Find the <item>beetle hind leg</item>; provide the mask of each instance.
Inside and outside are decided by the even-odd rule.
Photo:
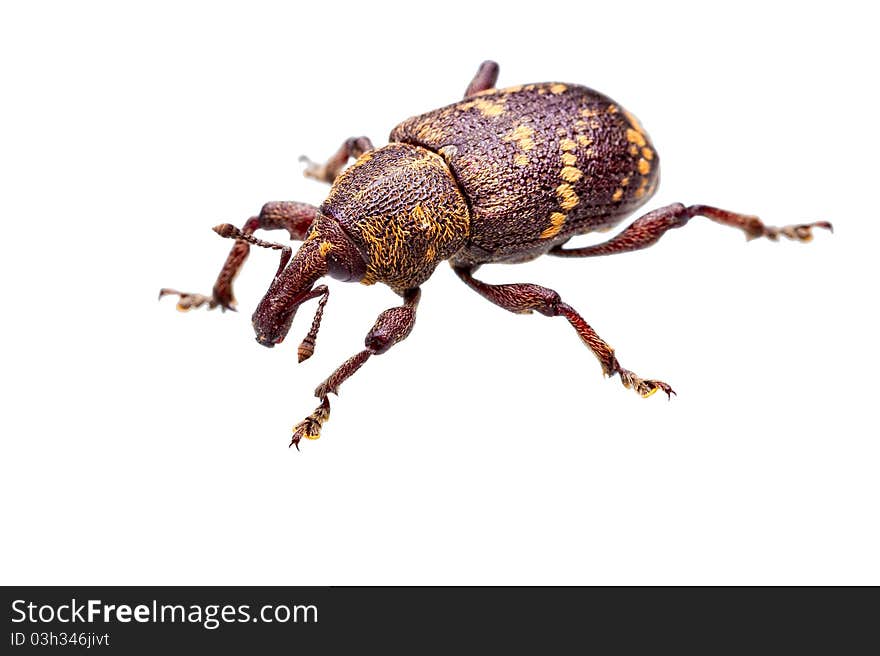
[[[670,396],[676,392],[666,383],[658,380],[643,378],[622,367],[618,361],[613,350],[574,309],[563,301],[557,292],[539,285],[526,283],[491,285],[475,279],[472,275],[473,269],[466,267],[453,267],[456,273],[462,281],[479,294],[493,303],[513,313],[526,314],[535,311],[549,317],[561,316],[567,319],[584,343],[598,359],[606,376],[618,375],[623,385],[627,388],[633,389],[643,397],[647,398],[659,390]]]
[[[467,98],[481,92],[494,88],[496,83],[499,72],[499,66],[495,61],[488,60],[481,63],[476,74],[468,86],[463,98]]]
[[[185,311],[206,305],[209,310],[219,307],[223,310],[235,310],[236,303],[233,292],[233,283],[250,251],[250,242],[262,246],[281,249],[284,258],[284,247],[252,238],[253,233],[259,229],[269,230],[286,229],[292,240],[303,240],[317,214],[317,208],[309,204],[285,201],[265,203],[259,215],[252,217],[239,229],[227,223],[216,227],[215,231],[222,236],[235,238],[236,240],[215,282],[210,296],[201,294],[182,292],[175,289],[166,288],[160,289],[159,298],[168,295],[179,296],[177,310]]]
[[[747,239],[766,238],[776,241],[781,235],[792,240],[806,242],[811,240],[813,227],[833,230],[831,223],[824,221],[779,227],[765,225],[758,217],[733,212],[709,206],[699,205],[686,206],[680,203],[676,203],[652,211],[641,217],[613,238],[602,243],[580,248],[565,248],[559,245],[548,254],[563,257],[586,257],[615,254],[640,250],[653,245],[670,229],[683,227],[694,217],[701,216],[723,225],[738,228],[746,234]]]

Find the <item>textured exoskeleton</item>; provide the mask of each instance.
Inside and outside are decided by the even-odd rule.
[[[178,307],[233,308],[232,282],[252,244],[282,250],[279,270],[252,317],[258,343],[269,347],[283,341],[298,307],[307,300],[321,297],[310,331],[299,347],[299,361],[311,356],[329,290],[315,282],[324,275],[365,284],[384,283],[401,296],[404,304],[381,313],[365,341],[366,348],[347,360],[317,388],[318,409],[294,427],[292,444],[318,435],[329,414],[329,396],[370,357],[384,352],[411,332],[422,285],[442,260],[448,260],[459,277],[472,289],[507,311],[565,317],[598,359],[606,376],[618,375],[624,385],[647,397],[658,390],[674,393],[667,383],[640,377],[621,367],[612,350],[573,308],[551,289],[528,283],[489,285],[472,277],[481,264],[524,262],[543,255],[582,257],[628,252],[651,246],[669,229],[683,226],[696,215],[743,230],[749,238],[810,240],[812,227],[832,228],[826,221],[773,229],[754,217],[702,205],[673,204],[647,213],[607,242],[580,248],[563,247],[572,236],[612,228],[652,197],[659,180],[659,158],[644,128],[632,114],[609,98],[586,87],[563,83],[540,83],[495,90],[498,66],[484,61],[460,102],[406,120],[392,130],[389,144],[376,149],[366,137],[351,138],[324,164],[309,163],[304,174],[334,185],[320,208],[297,202],[268,203],[240,229],[226,223],[215,228],[220,235],[237,239],[209,297],[163,289],[160,294],[179,294]],[[291,260],[291,248],[254,238],[256,229],[284,229],[303,245]],[[351,156],[357,161],[344,169]]]

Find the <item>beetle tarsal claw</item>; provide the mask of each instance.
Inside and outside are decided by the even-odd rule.
[[[790,225],[779,228],[771,227],[766,228],[766,237],[772,240],[777,240],[780,235],[792,240],[804,242],[810,242],[813,238],[812,228],[821,228],[833,232],[833,227],[831,223],[826,221],[820,221],[807,224]]]
[[[305,419],[293,427],[293,434],[291,444],[299,450],[299,443],[303,438],[313,440],[319,439],[322,426],[329,418],[330,414],[330,410],[329,399],[325,397],[317,408]]]
[[[313,161],[305,155],[301,155],[298,160],[306,165],[303,171],[304,178],[305,177],[321,181],[328,181],[329,172],[327,166]]]
[[[669,385],[661,381],[641,378],[632,372],[621,368],[618,372],[622,383],[627,389],[632,388],[644,398],[648,398],[660,390],[667,394],[668,399],[676,393]]]
[[[224,310],[236,311],[234,299],[230,297],[229,299],[221,299],[214,295],[210,296],[196,293],[189,293],[181,292],[174,289],[164,288],[159,291],[159,298],[169,295],[177,295],[179,298],[176,309],[183,312],[206,305],[209,310],[212,310],[219,306]]]

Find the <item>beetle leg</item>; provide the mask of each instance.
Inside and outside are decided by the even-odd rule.
[[[321,164],[314,162],[304,155],[300,157],[300,161],[308,164],[303,172],[305,177],[332,184],[351,157],[356,158],[375,149],[369,137],[362,136],[348,138],[340,147],[337,152],[328,159],[325,163]]]
[[[464,97],[467,98],[485,90],[493,89],[496,83],[499,71],[499,66],[495,61],[488,60],[482,62],[477,72],[467,88]]]
[[[581,248],[565,248],[558,246],[549,252],[550,255],[565,257],[584,257],[622,253],[643,249],[655,244],[667,230],[685,226],[694,216],[703,216],[715,222],[743,230],[749,240],[762,237],[776,241],[781,236],[794,240],[805,242],[812,240],[812,228],[821,228],[832,230],[832,225],[825,221],[780,227],[765,226],[756,216],[740,214],[704,205],[695,205],[687,207],[679,203],[675,203],[650,212],[638,219],[622,232],[606,242]]]
[[[176,309],[184,311],[207,304],[209,310],[219,306],[224,310],[235,310],[235,302],[232,286],[233,282],[249,253],[250,247],[246,240],[258,229],[271,230],[286,229],[292,240],[303,240],[317,214],[317,208],[309,204],[294,202],[270,202],[263,206],[259,215],[249,219],[240,230],[224,223],[223,228],[228,234],[219,231],[221,225],[214,229],[222,236],[234,236],[236,240],[215,282],[211,296],[182,292],[167,288],[160,290],[159,297],[167,295],[176,295],[180,297]],[[269,243],[258,240],[253,240],[254,244],[262,245]],[[285,248],[278,245],[272,247]]]
[[[643,397],[649,397],[658,390],[662,390],[669,397],[675,393],[669,385],[661,381],[642,378],[620,366],[613,350],[573,308],[562,301],[558,293],[550,289],[534,284],[525,283],[493,285],[487,284],[472,277],[473,268],[454,267],[455,272],[465,284],[491,302],[513,313],[526,314],[535,311],[549,317],[564,316],[574,328],[584,343],[593,353],[599,361],[606,376],[612,376],[617,374],[625,387],[632,388]]]
[[[386,310],[380,314],[365,340],[366,348],[345,361],[322,383],[315,389],[315,396],[322,400],[318,408],[304,420],[293,427],[292,445],[297,447],[301,439],[318,439],[323,424],[330,416],[329,393],[338,394],[338,387],[352,375],[373,355],[382,354],[409,335],[415,323],[416,311],[420,296],[420,289],[414,288],[405,292],[403,305]]]

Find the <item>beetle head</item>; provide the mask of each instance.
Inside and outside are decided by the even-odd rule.
[[[350,240],[335,220],[319,215],[303,244],[288,264],[275,278],[254,312],[252,319],[257,341],[262,345],[270,347],[282,342],[289,331],[296,312],[300,304],[309,299],[314,284],[321,276],[328,275],[343,281],[360,281],[366,270],[366,264],[360,251]]]

